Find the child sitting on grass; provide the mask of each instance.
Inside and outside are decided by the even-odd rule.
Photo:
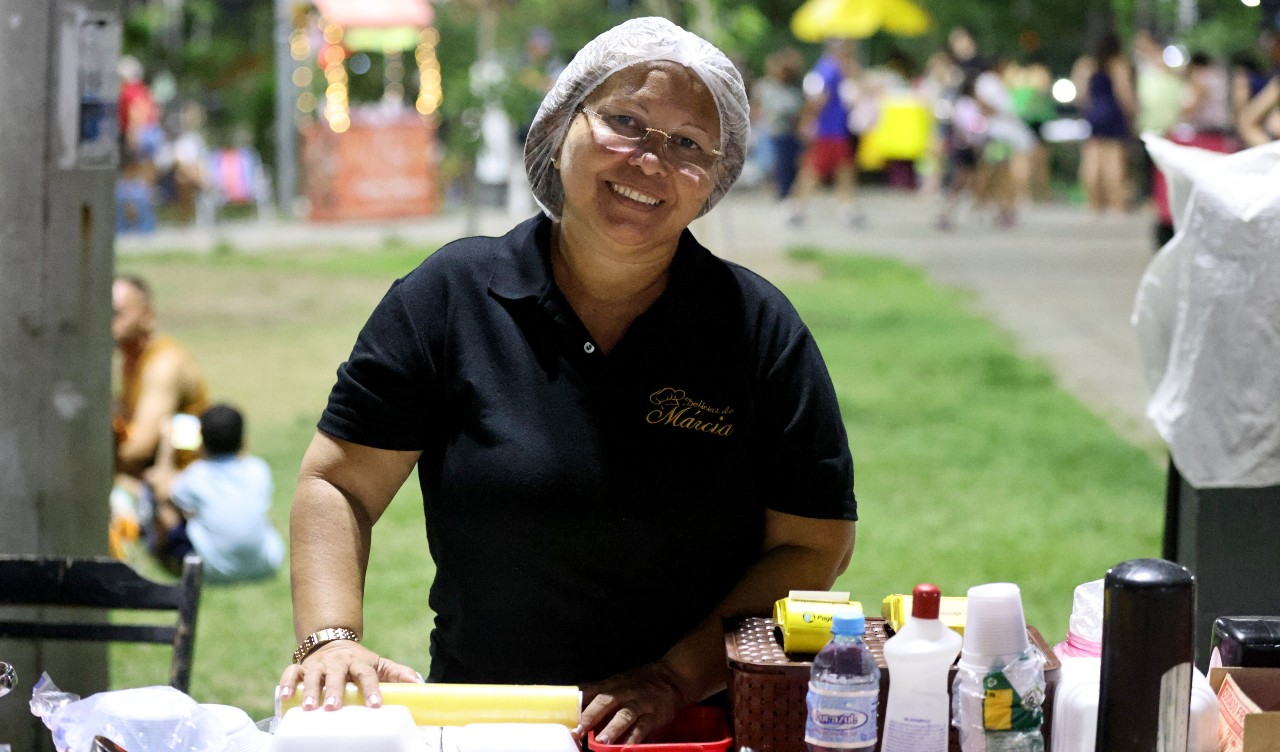
[[[157,493],[155,554],[168,569],[179,571],[183,557],[193,552],[203,559],[205,581],[214,584],[258,580],[273,576],[283,560],[284,548],[282,539],[268,517],[273,488],[270,470],[264,460],[243,451],[244,421],[238,409],[218,403],[200,415],[203,456],[177,474],[171,466],[155,468],[148,478]],[[169,431],[164,432],[164,443],[173,441]],[[170,457],[173,452],[162,452],[161,457]]]

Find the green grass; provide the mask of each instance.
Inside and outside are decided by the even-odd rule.
[[[1052,642],[1064,636],[1074,585],[1098,577],[1119,560],[1158,554],[1165,477],[1155,461],[1058,388],[1045,365],[1019,357],[1007,336],[976,315],[966,294],[935,287],[918,271],[887,260],[829,255],[807,248],[794,254],[797,263],[818,265],[820,279],[782,284],[816,335],[836,384],[854,455],[861,520],[854,561],[838,584],[875,612],[882,597],[930,580],[952,595],[983,582],[1014,581],[1022,587],[1028,618]],[[251,449],[268,461],[276,476],[274,520],[285,531],[296,471],[335,374],[369,312],[392,280],[410,269],[431,250],[392,243],[375,251],[336,249],[249,255],[226,249],[204,257],[180,253],[120,257],[119,270],[145,275],[155,288],[162,328],[184,340],[203,364],[215,399],[232,401],[246,411]],[[206,590],[202,599],[191,693],[200,701],[234,704],[260,719],[271,713],[272,689],[294,646],[287,574],[270,582]],[[428,556],[417,479],[411,479],[377,527],[367,586],[365,631],[372,649],[425,671],[431,615],[425,599],[434,568]],[[168,654],[157,647],[119,647],[112,650],[113,687],[164,683]]]

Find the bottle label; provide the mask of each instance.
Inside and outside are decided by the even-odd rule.
[[[1188,749],[1188,732],[1190,720],[1190,699],[1192,691],[1192,667],[1190,663],[1182,663],[1172,667],[1162,675],[1160,684],[1158,729],[1156,752],[1169,752]]]
[[[1043,690],[1034,683],[1022,687],[1015,686],[1003,671],[987,673],[983,681],[983,728],[989,731],[1025,731],[1038,730],[1043,722]]]
[[[939,723],[927,718],[908,718],[886,720],[882,749],[891,749],[897,752],[934,752],[948,749],[948,726],[944,723]]]
[[[872,748],[877,742],[877,710],[879,694],[878,686],[863,690],[842,691],[832,690],[816,686],[811,681],[807,697],[808,715],[805,732],[805,743],[817,746],[836,749]]]

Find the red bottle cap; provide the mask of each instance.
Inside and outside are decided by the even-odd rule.
[[[913,590],[912,599],[912,617],[923,619],[937,619],[939,615],[941,594],[940,590],[936,585],[925,583],[917,585]]]

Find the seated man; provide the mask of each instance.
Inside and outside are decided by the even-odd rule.
[[[156,493],[157,554],[169,569],[180,570],[182,558],[193,551],[203,559],[205,581],[215,584],[262,579],[274,575],[283,560],[283,540],[267,516],[272,500],[272,474],[264,461],[243,451],[243,419],[241,413],[229,405],[218,404],[200,415],[203,456],[178,473],[166,452],[147,476]],[[162,444],[168,444],[171,432],[165,430]]]
[[[208,406],[207,389],[198,365],[190,353],[173,339],[155,332],[155,316],[149,286],[140,277],[117,277],[112,288],[113,315],[112,332],[121,365],[119,384],[120,390],[115,406],[116,462],[117,481],[112,496],[111,548],[114,555],[123,557],[123,541],[137,538],[138,525],[148,528],[151,516],[149,496],[141,480],[144,472],[156,462],[161,430],[179,413],[198,415]],[[180,453],[177,459],[179,469],[195,458],[191,453]]]

